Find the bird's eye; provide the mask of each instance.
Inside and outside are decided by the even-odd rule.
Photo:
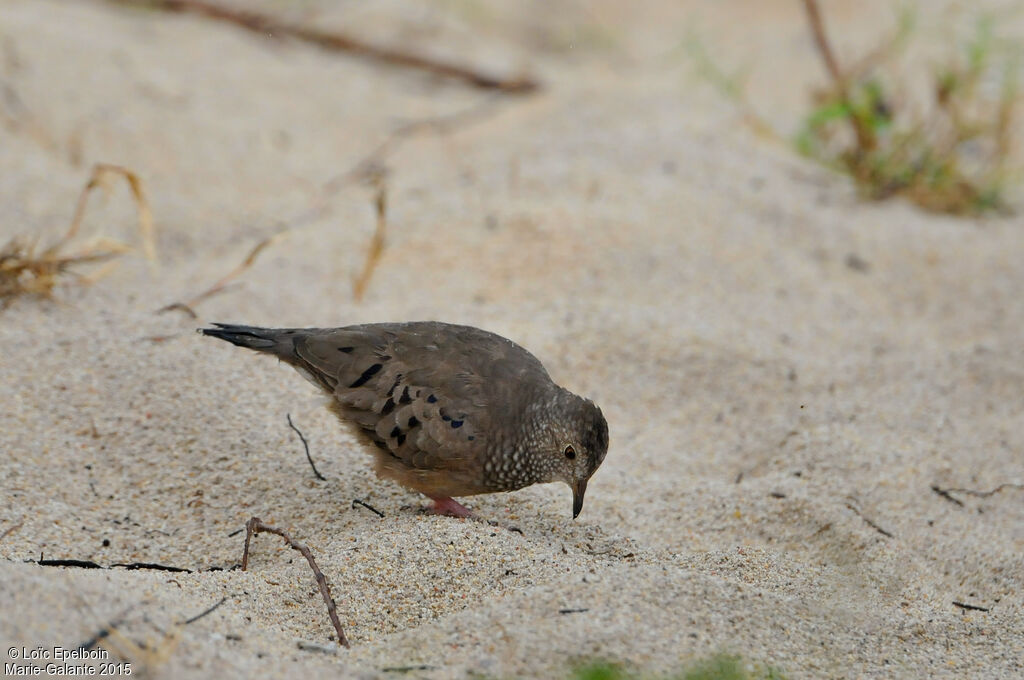
[[[573,460],[576,456],[576,452],[572,445],[567,445],[564,450],[564,454],[568,459]]]

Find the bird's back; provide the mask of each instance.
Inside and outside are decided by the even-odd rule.
[[[365,324],[331,329],[270,329],[222,324],[202,332],[236,344],[276,355],[333,396],[332,409],[380,449],[378,471],[424,493],[454,496],[493,491],[480,473],[487,456],[499,454],[505,442],[516,437],[505,424],[517,421],[516,414],[539,395],[556,388],[540,362],[524,348],[501,336],[477,328],[434,322]]]

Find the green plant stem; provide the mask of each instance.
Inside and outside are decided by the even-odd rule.
[[[864,123],[853,106],[850,99],[847,80],[841,69],[828,40],[823,21],[816,0],[802,0],[811,27],[814,40],[818,51],[833,81],[841,103],[847,107],[848,113],[847,119],[850,123],[857,140],[857,147],[862,153],[875,149],[876,143],[875,135]]]

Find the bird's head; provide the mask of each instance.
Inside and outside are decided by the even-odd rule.
[[[543,438],[545,442],[543,456],[546,461],[547,473],[545,481],[566,483],[573,490],[573,518],[577,517],[581,512],[588,481],[603,461],[607,452],[609,441],[608,425],[600,409],[592,402],[562,389],[553,405],[547,412],[548,417]]]

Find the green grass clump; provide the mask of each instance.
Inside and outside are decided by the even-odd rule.
[[[928,100],[918,112],[893,74],[893,60],[913,29],[912,17],[906,13],[896,36],[854,68],[846,69],[836,60],[815,0],[803,0],[816,46],[830,76],[830,85],[818,94],[814,105],[794,143],[801,153],[851,174],[862,194],[874,200],[900,195],[930,211],[961,215],[979,214],[991,211],[1008,212],[1006,189],[1012,175],[1013,135],[1018,98],[1019,52],[1001,49],[993,34],[991,19],[980,19],[974,36],[949,59],[926,76]]]
[[[615,664],[604,662],[597,662],[577,668],[571,676],[572,680],[784,680],[784,676],[774,669],[766,666],[745,664],[739,657],[727,654],[718,654],[699,661],[675,674],[655,678],[651,676],[632,673]]]

